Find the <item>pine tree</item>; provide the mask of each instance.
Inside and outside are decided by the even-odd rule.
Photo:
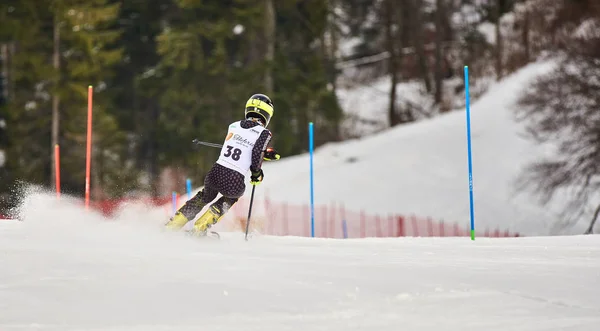
[[[157,143],[162,138],[157,135],[158,117],[160,110],[159,98],[165,85],[157,69],[160,58],[157,52],[156,38],[161,31],[161,27],[174,5],[171,0],[158,0],[154,1],[126,1],[122,3],[118,21],[118,26],[122,29],[122,33],[117,43],[123,50],[123,59],[116,66],[116,72],[110,82],[114,105],[110,111],[117,119],[120,127],[130,134],[127,144],[131,147],[130,154],[137,168],[143,171],[141,175],[145,178],[149,178],[141,189],[158,195],[158,188],[159,168],[157,150]]]
[[[342,114],[332,87],[331,80],[336,78],[331,76],[329,58],[321,40],[327,31],[328,15],[332,9],[323,1],[305,1],[288,0],[277,2],[275,7],[277,15],[277,39],[275,52],[276,56],[274,75],[275,96],[274,100],[278,114],[273,120],[277,129],[277,145],[285,155],[306,151],[308,139],[308,122],[315,122],[315,144],[319,145],[327,141],[337,140],[338,125],[342,118]]]
[[[128,164],[128,152],[125,137],[111,113],[112,99],[109,83],[114,71],[114,67],[122,58],[122,50],[114,45],[121,32],[114,26],[119,12],[119,4],[112,4],[107,0],[64,0],[54,2],[54,13],[61,25],[61,69],[59,94],[63,104],[61,108],[62,120],[61,139],[65,157],[68,161],[62,166],[66,173],[72,174],[65,179],[65,187],[75,190],[84,188],[82,184],[85,177],[85,145],[87,125],[87,97],[89,84],[94,86],[93,103],[93,130],[92,187],[98,194],[115,193],[133,184],[134,168]]]
[[[264,88],[264,74],[266,63],[259,57],[253,57],[254,43],[261,43],[259,37],[262,27],[262,20],[256,18],[261,15],[260,7],[247,0],[230,0],[217,3],[207,3],[203,1],[178,1],[171,17],[176,18],[167,22],[166,27],[158,37],[157,49],[161,57],[158,73],[163,78],[164,86],[160,99],[161,111],[158,117],[160,125],[158,135],[162,138],[158,141],[161,165],[174,165],[189,169],[199,168],[206,171],[217,156],[211,152],[194,153],[191,149],[190,141],[196,137],[206,140],[221,141],[227,124],[242,117],[245,100],[253,93]],[[236,34],[236,26],[244,27],[242,34]]]
[[[245,100],[254,93],[268,93],[275,103],[275,114],[269,127],[274,133],[273,143],[284,153],[289,155],[306,149],[308,121],[316,121],[320,141],[337,138],[337,125],[342,117],[331,83],[330,62],[322,42],[327,29],[328,5],[321,1],[270,1],[232,0],[211,3],[197,0],[178,1],[165,17],[164,29],[157,38],[157,49],[161,59],[154,72],[161,80],[162,88],[158,93],[160,97],[157,140],[161,167],[174,166],[201,178],[216,159],[216,151],[204,149],[197,151],[191,150],[190,142],[193,138],[221,142],[226,124],[242,118]]]
[[[51,33],[48,29],[51,16],[48,10],[39,10],[48,4],[33,0],[14,0],[0,3],[2,43],[11,47],[7,58],[8,64],[6,70],[9,74],[10,97],[5,105],[7,142],[6,159],[6,170],[7,176],[3,178],[2,188],[9,191],[15,188],[16,181],[20,180],[34,184],[49,185],[51,153],[49,148],[50,128],[49,118],[51,81],[54,75],[49,58],[51,51]]]
[[[10,114],[8,129],[11,141],[8,166],[13,175],[13,179],[51,187],[53,149],[50,142],[53,121],[61,148],[62,187],[69,193],[82,193],[84,186],[86,114],[87,85],[97,86],[94,107],[94,146],[97,153],[94,163],[101,164],[108,156],[112,160],[124,154],[121,134],[110,115],[106,111],[110,104],[110,97],[107,92],[106,79],[111,75],[111,66],[121,58],[120,49],[113,49],[113,44],[119,33],[111,28],[118,12],[118,5],[111,5],[105,0],[84,1],[80,0],[46,1],[32,0],[22,0],[3,5],[9,14],[7,18],[12,26],[6,38],[15,44],[15,53],[11,56],[10,70],[12,74],[11,82],[14,86],[14,97],[7,106]],[[108,169],[93,168],[96,179],[106,179],[111,170],[123,171],[125,159],[119,159],[121,166]],[[51,114],[54,105],[54,122]]]

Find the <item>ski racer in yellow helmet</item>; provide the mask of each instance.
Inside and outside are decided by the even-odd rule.
[[[186,202],[165,225],[169,229],[179,229],[195,218],[206,205],[211,203],[207,211],[197,219],[194,224],[193,235],[206,236],[208,229],[220,220],[245,192],[245,175],[250,171],[250,184],[259,185],[265,177],[262,168],[262,160],[278,160],[280,156],[273,147],[267,147],[272,137],[271,131],[266,128],[274,113],[274,104],[266,94],[252,94],[245,104],[244,119],[230,124],[219,156],[212,168],[205,177],[204,186],[197,194]],[[219,193],[223,196],[211,204]]]

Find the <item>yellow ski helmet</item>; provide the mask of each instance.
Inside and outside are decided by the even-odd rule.
[[[254,118],[258,118],[263,124],[266,128],[270,120],[273,115],[274,109],[273,103],[269,97],[263,94],[255,94],[250,97],[246,103],[245,110],[245,119]]]

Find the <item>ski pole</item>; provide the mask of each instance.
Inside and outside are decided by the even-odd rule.
[[[197,145],[203,145],[211,147],[220,148],[224,147],[222,146],[224,145],[213,143],[201,141],[197,139],[193,139],[192,143],[196,144]],[[271,153],[269,151],[269,148],[268,148],[263,152],[267,153]]]
[[[220,144],[213,143],[201,141],[197,140],[199,139],[195,139],[191,142],[197,145],[203,145],[211,147],[220,148],[222,148],[222,145]]]
[[[251,214],[253,203],[254,194],[256,186],[253,185],[249,207],[247,222],[246,226],[245,235],[245,239],[247,242],[248,238],[247,239],[248,234],[249,226]]]

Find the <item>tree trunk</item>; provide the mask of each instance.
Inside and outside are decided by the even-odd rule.
[[[0,56],[2,60],[2,67],[0,73],[0,79],[4,79],[3,80],[0,84],[2,84],[2,95],[0,95],[0,99],[1,98],[5,101],[7,101],[8,97],[8,45],[3,43],[1,44],[0,45]]]
[[[60,80],[60,34],[59,21],[56,13],[55,15],[53,29],[53,67],[55,70],[55,78],[54,91],[52,97],[52,112],[51,143],[51,147],[50,151],[54,151],[54,147],[59,143],[59,127],[60,115],[59,110],[60,100],[58,88]],[[52,172],[51,176],[52,180],[52,185],[56,183],[56,162],[54,153],[52,159]]]
[[[270,96],[273,92],[273,88],[272,67],[274,59],[275,47],[275,40],[276,18],[275,10],[273,0],[264,0],[265,10],[265,30],[266,50],[264,59],[267,63],[267,69],[265,73],[265,93]]]
[[[395,0],[394,14],[396,19],[393,22],[397,24],[397,36],[395,39],[399,40],[402,46],[398,46],[399,53],[397,54],[400,56],[404,55],[402,51],[403,48],[411,46],[412,28],[412,17],[414,16],[414,12],[410,9],[414,6],[412,6],[412,0]]]
[[[8,92],[8,99],[10,100],[14,100],[15,96],[15,89],[16,81],[13,63],[16,52],[16,42],[11,42],[9,45],[9,50],[8,48],[9,56],[9,63],[7,88]]]
[[[585,234],[593,234],[593,229],[598,217],[600,213],[600,204],[599,204],[596,209],[594,213],[593,217],[590,224],[588,228],[585,232]]]
[[[427,93],[432,93],[432,87],[429,75],[429,68],[427,58],[428,58],[425,53],[424,45],[425,43],[423,31],[423,26],[422,9],[423,5],[422,0],[413,0],[412,7],[414,15],[412,21],[412,30],[414,31],[413,38],[413,43],[415,46],[419,69],[422,78],[426,89]]]
[[[385,0],[385,23],[386,45],[387,50],[390,55],[389,60],[389,70],[391,82],[391,86],[389,98],[388,118],[391,127],[392,127],[400,123],[396,110],[396,86],[398,82],[398,57],[395,45],[395,36],[392,29],[395,5],[395,0]]]
[[[157,135],[158,137],[158,130],[157,125],[160,115],[160,110],[157,102],[155,103],[151,103],[147,106],[150,108],[150,126],[147,130],[151,138],[148,140],[147,151],[148,170],[150,177],[151,188],[153,196],[157,197],[161,194],[159,185],[161,172],[159,160],[158,149],[159,149]]]
[[[442,30],[444,11],[443,0],[436,0],[435,25],[435,49],[434,54],[435,58],[434,61],[435,95],[434,94],[435,103],[439,105],[441,104],[443,96],[443,90],[442,57],[442,40],[443,34]]]
[[[502,14],[502,10],[501,6],[502,4],[502,0],[497,0],[495,8],[496,23],[495,27],[496,43],[496,55],[495,53],[496,61],[496,68],[497,80],[501,79],[503,75],[503,65],[502,61],[503,53],[503,46],[501,30],[501,24],[500,19]]]
[[[403,63],[404,55],[403,51],[404,47],[413,46],[411,43],[412,35],[412,27],[413,21],[412,17],[414,13],[412,2],[412,0],[396,0],[396,7],[393,8],[395,12],[397,30],[397,34],[394,40],[398,43],[394,45],[398,51],[396,59],[399,78],[402,78],[401,73],[403,73]],[[414,121],[413,109],[407,104],[396,109],[398,123],[406,123]],[[413,56],[415,55],[413,51]]]
[[[266,68],[264,81],[265,87],[265,92],[271,99],[274,90],[273,79],[273,70],[275,50],[276,34],[276,14],[274,4],[274,0],[264,0],[265,12],[265,20],[264,35],[266,42],[266,48],[264,58],[267,65]],[[274,122],[270,121],[269,128],[272,132],[275,127]],[[272,144],[277,140],[274,138]]]
[[[526,7],[524,15],[523,29],[522,36],[523,40],[525,64],[529,63],[530,59],[530,43],[529,41],[530,23],[529,11]]]
[[[329,54],[329,60],[331,73],[330,75],[331,79],[330,81],[333,86],[333,90],[335,91],[336,87],[335,63],[337,62],[337,57],[339,48],[339,44],[340,36],[338,35],[337,20],[337,16],[335,12],[335,8],[339,6],[339,0],[330,0],[330,13],[329,30],[331,37],[331,42]]]
[[[107,197],[106,193],[103,187],[103,175],[106,167],[105,164],[105,159],[101,157],[104,147],[102,141],[102,137],[96,136],[96,142],[94,148],[92,152],[92,158],[94,166],[91,170],[91,177],[90,179],[92,184],[91,195],[96,201],[101,200],[105,200]]]
[[[324,60],[327,65],[327,73],[329,84],[331,84],[331,89],[335,96],[337,89],[337,78],[336,65],[339,46],[339,41],[340,37],[338,33],[337,16],[334,9],[339,7],[339,0],[330,0],[328,30],[331,38],[330,43],[328,55]],[[333,134],[337,142],[341,139],[341,120],[336,120],[333,124]]]

